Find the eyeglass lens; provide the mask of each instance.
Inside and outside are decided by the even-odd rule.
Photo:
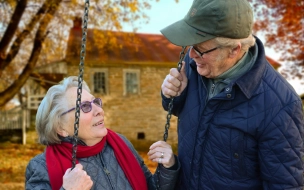
[[[80,106],[83,112],[86,113],[90,112],[92,110],[92,106],[91,103],[93,103],[99,107],[102,107],[102,102],[100,98],[95,98],[92,102],[86,101],[81,104],[81,106]]]

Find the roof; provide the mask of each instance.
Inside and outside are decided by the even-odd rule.
[[[95,29],[88,29],[87,32],[86,55],[85,59],[87,63],[92,64],[97,63],[95,64],[109,63],[137,63],[142,64],[147,63],[156,63],[160,64],[171,63],[178,63],[180,54],[182,48],[171,43],[161,34],[149,34],[137,33],[123,32],[107,31]],[[66,60],[72,63],[79,63],[79,59],[82,36],[81,21],[75,19],[74,26],[70,31]],[[266,57],[276,70],[280,65],[280,64],[267,56]]]
[[[123,32],[105,31],[93,29],[89,29],[87,32],[87,39],[86,56],[85,60],[88,62],[92,61],[105,62],[138,62],[142,63],[147,62],[156,62],[161,63],[172,62],[176,63],[179,59],[180,51],[181,53],[182,48],[171,43],[162,35],[154,34],[133,33]],[[80,53],[82,31],[79,29],[72,28],[70,34],[68,43],[67,60],[78,59]],[[109,43],[110,40],[113,43]]]

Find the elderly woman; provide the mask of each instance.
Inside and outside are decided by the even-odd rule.
[[[46,149],[44,153],[38,155],[31,160],[26,169],[26,189],[51,189],[55,190],[62,189],[75,189],[84,190],[88,189],[105,190],[125,190],[132,189],[136,190],[155,189],[174,189],[180,168],[178,161],[172,150],[170,145],[163,141],[159,141],[151,145],[148,155],[150,160],[161,163],[153,176],[137,152],[132,145],[125,137],[106,128],[104,117],[104,111],[102,107],[102,100],[93,96],[84,81],[82,87],[82,102],[80,105],[81,112],[79,120],[78,142],[77,149],[77,163],[75,168],[71,169],[72,149],[72,144],[74,132],[75,112],[75,104],[77,96],[77,92],[78,82],[77,77],[68,77],[59,84],[50,88],[39,106],[36,117],[36,128],[39,138],[40,143],[46,145]]]

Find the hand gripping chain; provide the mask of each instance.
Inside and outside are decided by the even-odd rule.
[[[167,121],[165,125],[165,131],[163,137],[163,138],[166,143],[168,136],[168,131],[170,127],[170,121],[172,114],[173,103],[174,97],[171,97],[170,104],[169,102],[168,108]],[[177,68],[180,73],[182,66],[182,62],[184,58],[185,54],[185,50],[187,46],[183,46],[182,49],[181,53],[180,51],[179,61],[177,67]],[[160,188],[160,184],[159,186],[160,178],[159,180],[160,175],[159,166],[161,164],[158,164],[158,170],[157,168],[158,173],[157,182],[157,188],[156,186],[157,190],[161,189]]]
[[[171,97],[170,104],[169,102],[168,108],[167,121],[165,125],[165,131],[163,137],[164,141],[166,141],[168,137],[168,131],[170,127],[170,121],[172,114],[173,103],[174,97]],[[181,52],[180,51],[179,61],[177,67],[178,71],[180,72],[182,66],[182,62],[184,58],[185,54],[185,50],[187,46],[183,46],[182,48],[183,48]]]

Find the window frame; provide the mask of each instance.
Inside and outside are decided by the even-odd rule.
[[[94,71],[92,71],[91,79],[92,83],[91,84],[92,88],[90,89],[92,89],[92,93],[96,94],[109,95],[109,91],[108,78],[108,69],[106,68],[94,68]],[[104,73],[105,77],[105,91],[106,91],[105,93],[101,92],[95,92],[95,84],[94,75],[97,73]]]
[[[123,94],[124,96],[129,95],[139,95],[140,93],[140,69],[123,69]],[[137,82],[137,93],[128,93],[127,90],[127,73],[134,73],[136,74]]]

